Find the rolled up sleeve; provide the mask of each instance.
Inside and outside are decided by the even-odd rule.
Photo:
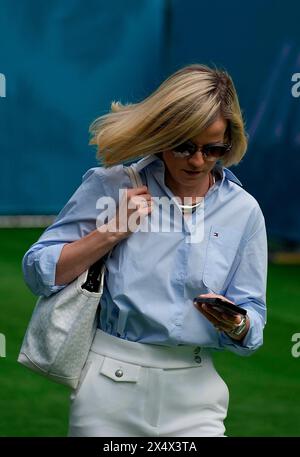
[[[37,241],[30,248],[25,254],[22,260],[22,269],[25,282],[33,294],[48,296],[64,288],[68,284],[60,285],[55,285],[56,266],[63,248],[65,244],[70,243],[86,235],[96,228],[96,201],[104,193],[101,185],[102,179],[102,174],[99,168],[91,168],[82,176],[82,183],[59,213],[52,225],[48,227]]]
[[[34,295],[41,295],[48,296],[64,288],[67,285],[55,285],[56,265],[60,256],[63,247],[65,243],[50,245],[48,245],[42,242],[40,243],[36,243],[32,248],[28,250],[23,258],[22,263],[23,276],[26,284]]]
[[[225,348],[239,355],[245,356],[249,356],[257,350],[263,343],[263,331],[266,324],[267,313],[266,304],[267,268],[268,261],[267,238],[264,217],[259,207],[254,226],[254,231],[244,244],[240,254],[240,261],[233,277],[224,295],[227,298],[246,310],[250,320],[250,327],[245,337],[240,341],[234,340],[228,336],[225,332],[220,332],[219,337],[219,343],[221,348]]]

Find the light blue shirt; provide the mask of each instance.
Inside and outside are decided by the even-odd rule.
[[[200,205],[188,221],[180,214],[183,222],[181,231],[163,232],[149,232],[138,230],[116,245],[106,263],[107,267],[103,294],[100,301],[101,309],[99,327],[107,333],[127,340],[168,346],[185,345],[197,345],[221,350],[225,348],[240,355],[249,355],[263,344],[263,330],[266,323],[267,241],[264,216],[255,198],[244,190],[241,183],[230,170],[217,164],[213,169],[217,180],[204,197],[204,205]],[[96,203],[100,196],[110,196],[118,203],[120,188],[132,187],[131,181],[122,164],[108,169],[101,167],[90,168],[84,175],[81,184],[53,222],[25,254],[22,263],[24,278],[28,286],[34,294],[49,296],[67,285],[55,285],[55,269],[63,246],[84,236],[96,228],[96,220],[100,212],[96,208]],[[247,310],[250,320],[250,329],[242,342],[235,341],[223,332],[219,332],[193,305],[193,298],[200,294],[210,292],[220,294]],[[137,161],[137,167],[143,182],[152,196],[173,198],[175,194],[165,185],[165,164],[156,154]],[[197,228],[196,213],[204,210],[203,240],[199,242],[189,242],[191,235]]]

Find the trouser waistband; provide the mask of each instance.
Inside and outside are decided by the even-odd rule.
[[[198,346],[185,345],[172,347],[168,346],[149,344],[129,341],[109,334],[100,329],[97,329],[91,348],[92,352],[126,362],[130,362],[144,366],[160,368],[173,368],[198,367],[202,365],[211,363],[211,352],[209,348],[205,348]]]

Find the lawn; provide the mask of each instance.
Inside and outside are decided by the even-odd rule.
[[[228,417],[225,423],[227,436],[248,436],[252,437],[265,436],[300,436],[299,408],[300,404],[300,359],[291,356],[292,334],[300,332],[300,314],[299,309],[300,297],[300,266],[289,266],[269,265],[268,286],[268,320],[264,335],[264,346],[250,357],[241,357],[227,351],[215,353],[215,363],[218,370],[229,386],[230,392],[230,403]],[[22,339],[36,299],[27,288],[23,281],[21,269],[21,261],[25,252],[32,243],[37,240],[43,229],[0,229],[0,289],[1,297],[0,332],[6,336],[6,358],[0,358],[0,436],[66,436],[67,432],[69,389],[38,376],[16,362]]]

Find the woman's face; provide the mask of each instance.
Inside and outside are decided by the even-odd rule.
[[[177,190],[190,188],[197,189],[197,184],[200,188],[208,174],[214,166],[217,160],[213,161],[206,161],[199,150],[189,158],[178,158],[174,156],[171,150],[167,150],[162,153],[162,158],[165,164],[166,172],[166,181],[170,181]],[[220,117],[215,121],[198,136],[190,139],[199,147],[207,143],[224,142],[224,136],[228,122],[222,117]],[[189,175],[183,170],[192,171],[199,171],[200,173],[196,175]]]

